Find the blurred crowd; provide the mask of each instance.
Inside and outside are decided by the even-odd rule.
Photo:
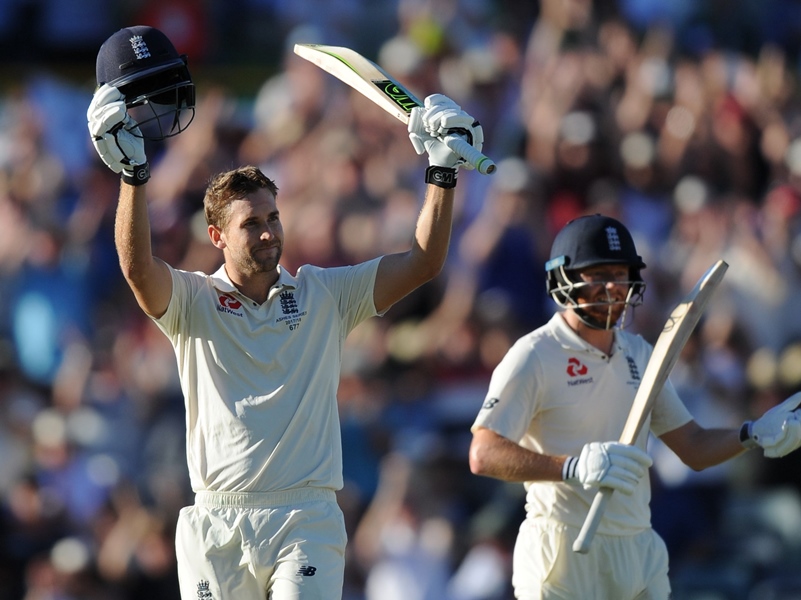
[[[350,335],[339,393],[346,485],[339,495],[350,535],[345,600],[510,600],[510,553],[523,511],[523,487],[471,476],[466,462],[471,427],[494,367],[517,337],[547,321],[555,307],[545,294],[544,265],[555,232],[572,217],[589,212],[609,213],[627,224],[647,265],[645,302],[626,326],[654,342],[669,312],[718,258],[730,263],[728,273],[671,377],[694,415],[704,425],[738,426],[801,388],[801,100],[799,60],[801,5],[789,0],[714,1],[464,0],[142,1],[138,2],[1,0],[2,71],[26,74],[0,84],[0,522],[0,600],[164,600],[178,597],[172,539],[178,510],[193,501],[185,466],[183,406],[171,346],[136,306],[117,266],[112,227],[119,179],[94,155],[84,119],[94,86],[94,57],[101,42],[120,27],[142,23],[159,27],[189,56],[199,98],[196,119],[186,133],[146,148],[153,170],[148,188],[155,254],[181,269],[213,272],[223,260],[207,240],[201,201],[209,175],[242,164],[257,164],[277,182],[286,239],[283,266],[350,264],[408,247],[422,198],[425,159],[416,155],[401,124],[343,84],[291,52],[295,41],[348,45],[369,55],[420,95],[443,92],[482,121],[486,151],[499,165],[491,177],[461,170],[451,253],[443,275]],[[734,599],[757,600],[797,572],[801,553],[801,456],[768,461],[755,452],[703,473],[689,472],[654,439],[653,523],[669,545],[677,599],[704,584]],[[252,70],[254,63],[266,67],[249,94],[211,75]]]

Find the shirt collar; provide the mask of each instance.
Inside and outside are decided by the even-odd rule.
[[[213,286],[220,291],[228,293],[240,293],[238,289],[231,281],[223,263],[217,271],[210,276]],[[297,279],[279,265],[277,267],[279,275],[278,279],[271,289],[297,288]]]
[[[565,348],[570,350],[590,352],[603,355],[602,352],[584,340],[568,325],[561,312],[556,312],[549,322],[549,326],[557,342]],[[620,330],[616,328],[613,345],[614,347],[614,353],[625,350],[625,345],[624,336],[620,335]]]

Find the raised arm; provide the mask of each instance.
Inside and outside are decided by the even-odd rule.
[[[483,145],[483,130],[479,123],[445,95],[435,94],[426,98],[424,106],[412,109],[408,126],[409,136],[415,149],[418,154],[428,153],[429,166],[426,172],[427,188],[423,207],[418,217],[411,249],[407,252],[384,256],[379,266],[374,293],[374,299],[377,310],[381,313],[399,300],[440,273],[447,256],[452,224],[454,192],[459,167],[473,168],[447,146],[443,139],[447,135],[459,135],[480,151]]]
[[[133,186],[122,182],[115,223],[115,242],[122,272],[133,292],[139,305],[147,314],[157,318],[163,315],[167,308],[171,297],[172,285],[171,277],[167,264],[152,255],[150,226],[145,191],[145,186]]]
[[[115,242],[123,274],[131,287],[141,308],[149,315],[159,318],[166,311],[171,295],[171,276],[166,264],[152,256],[150,227],[145,190],[145,185],[149,177],[149,169],[145,153],[144,142],[136,122],[128,115],[123,96],[116,87],[105,84],[97,90],[87,111],[87,121],[93,145],[106,165],[116,173],[120,173],[122,179],[115,225]]]
[[[427,187],[424,204],[417,221],[412,248],[407,252],[383,256],[376,277],[374,299],[377,310],[382,312],[415,289],[437,276],[443,267],[447,254],[450,240],[454,197],[454,189],[444,189],[429,183]]]

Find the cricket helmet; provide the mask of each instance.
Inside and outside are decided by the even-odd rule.
[[[549,260],[546,264],[547,290],[556,303],[563,307],[571,306],[582,321],[594,328],[609,329],[615,325],[611,320],[612,306],[618,302],[608,296],[607,302],[601,304],[608,305],[607,319],[599,320],[590,316],[584,309],[579,307],[579,291],[590,284],[582,280],[577,271],[593,266],[611,264],[620,264],[629,266],[629,289],[625,301],[625,309],[621,319],[625,324],[625,313],[628,308],[641,304],[645,286],[640,271],[646,266],[636,249],[631,233],[622,223],[615,219],[601,214],[595,214],[580,217],[568,222],[554,239]]]
[[[102,45],[98,53],[96,63],[96,78],[98,87],[109,84],[119,89],[124,96],[128,112],[137,123],[144,139],[159,140],[181,133],[191,123],[195,113],[195,88],[187,66],[187,56],[179,54],[167,36],[156,28],[145,26],[134,26],[119,30],[108,38]]]

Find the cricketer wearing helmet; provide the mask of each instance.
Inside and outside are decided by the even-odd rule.
[[[572,220],[556,235],[546,267],[548,292],[560,308],[548,323],[518,339],[494,370],[484,402],[472,426],[473,439],[468,456],[472,473],[523,484],[526,490],[526,516],[519,530],[513,558],[513,585],[517,599],[667,600],[670,596],[667,548],[651,525],[648,468],[653,464],[645,449],[649,433],[659,437],[688,466],[698,471],[728,460],[753,447],[761,447],[767,457],[781,457],[801,446],[801,422],[798,411],[801,395],[796,395],[740,429],[707,429],[695,422],[669,380],[661,391],[634,445],[617,443],[653,348],[646,340],[623,329],[627,312],[642,301],[645,285],[640,272],[646,267],[627,228],[617,220],[597,213]],[[571,550],[599,486],[621,492],[612,495],[588,554],[580,554]]]
[[[113,35],[98,55],[98,86],[87,113],[91,137],[101,159],[122,178],[115,227],[115,240],[121,269],[141,308],[173,344],[186,408],[187,460],[195,502],[181,510],[176,527],[176,550],[181,597],[185,600],[336,600],[342,596],[346,540],[345,522],[334,493],[343,486],[341,441],[336,396],[346,336],[362,321],[385,313],[396,302],[440,273],[448,252],[458,167],[470,168],[439,136],[453,134],[471,138],[474,149],[481,150],[483,135],[480,124],[447,97],[437,94],[427,97],[407,129],[415,152],[428,155],[425,193],[409,250],[376,258],[355,265],[325,268],[305,264],[292,275],[280,265],[285,241],[275,182],[254,166],[245,166],[213,176],[207,187],[203,203],[210,243],[220,251],[222,265],[212,274],[177,269],[152,255],[146,187],[150,174],[143,140],[149,135],[159,138],[178,133],[188,124],[183,117],[195,104],[185,61],[159,31],[136,26]],[[130,113],[144,108],[143,123]]]

